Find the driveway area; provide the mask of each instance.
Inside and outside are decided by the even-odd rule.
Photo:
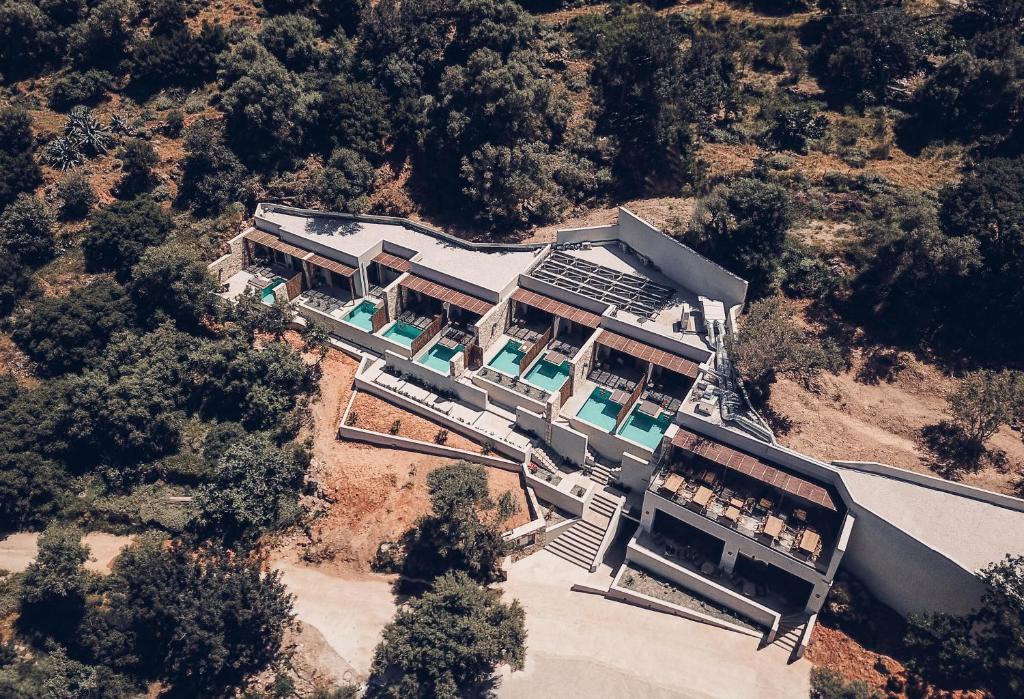
[[[525,608],[528,632],[526,670],[514,673],[504,670],[498,696],[502,699],[516,699],[541,696],[555,698],[585,696],[606,699],[625,697],[706,699],[710,698],[807,699],[811,664],[805,661],[787,665],[788,652],[772,646],[758,651],[758,639],[569,589],[574,582],[587,582],[590,573],[543,550],[513,564],[505,584],[506,598],[518,598]]]
[[[380,639],[380,631],[393,618],[396,607],[388,579],[381,576],[346,576],[332,575],[295,563],[281,560],[274,563],[274,568],[281,571],[289,592],[295,596],[294,609],[296,616],[308,628],[299,640],[300,645],[314,637],[321,637],[331,651],[325,650],[319,641],[304,643],[310,647],[298,649],[305,654],[312,651],[321,670],[338,682],[362,681],[367,677],[372,659],[373,651]]]
[[[110,573],[110,565],[122,548],[131,542],[131,537],[114,535],[100,532],[92,532],[84,535],[82,543],[89,548],[89,558],[84,565],[86,569],[102,574]],[[19,532],[8,536],[0,541],[0,569],[12,572],[20,572],[36,559],[38,532]]]

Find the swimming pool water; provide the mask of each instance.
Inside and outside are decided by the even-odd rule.
[[[560,365],[556,365],[543,358],[534,364],[525,376],[524,380],[549,392],[554,392],[560,389],[569,376],[570,368],[569,362],[565,361]]]
[[[284,283],[284,279],[278,279],[263,289],[261,293],[261,300],[264,304],[271,305],[275,304],[276,297],[274,291],[277,287]]]
[[[591,424],[609,432],[614,430],[618,414],[622,407],[610,400],[611,392],[601,388],[595,388],[576,415]]]
[[[455,348],[447,348],[437,343],[424,353],[417,361],[422,364],[438,371],[443,374],[450,375],[450,363],[452,358],[463,351],[463,345],[459,345]]]
[[[494,358],[489,362],[489,366],[502,373],[515,377],[519,377],[520,367],[520,362],[525,353],[521,349],[521,344],[514,340],[510,340]]]
[[[401,321],[397,321],[384,332],[382,336],[397,343],[406,347],[410,347],[415,339],[422,333],[421,329]]]
[[[656,419],[639,412],[635,406],[625,419],[618,433],[619,435],[653,450],[657,448],[671,420],[668,414],[664,413]]]
[[[372,332],[372,323],[371,319],[376,310],[376,305],[370,301],[364,300],[343,318],[345,321],[368,332]]]

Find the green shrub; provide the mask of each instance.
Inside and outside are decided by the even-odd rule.
[[[53,110],[63,111],[77,105],[94,105],[104,99],[113,86],[114,78],[110,73],[101,70],[91,69],[84,72],[71,71],[63,74],[56,78],[50,87],[49,104]]]
[[[74,170],[63,177],[56,185],[56,194],[60,203],[59,210],[62,219],[75,220],[85,218],[98,199],[86,174],[81,170]]]

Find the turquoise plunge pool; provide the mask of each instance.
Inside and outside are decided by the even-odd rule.
[[[611,401],[611,391],[596,387],[576,415],[589,423],[606,431],[611,432],[615,427],[618,414],[622,406]]]
[[[450,363],[452,358],[463,351],[463,345],[459,344],[454,348],[446,348],[437,342],[416,361],[441,373],[446,375],[450,375]]]
[[[415,339],[422,333],[421,329],[401,321],[397,321],[385,331],[382,336],[388,339],[406,347],[410,347]]]
[[[494,358],[487,364],[494,369],[509,376],[518,377],[520,370],[520,362],[525,353],[521,349],[521,344],[514,340],[510,340]]]
[[[284,280],[279,278],[263,289],[261,293],[261,300],[264,304],[273,305],[276,299],[274,291],[277,287],[284,283]]]
[[[345,321],[367,332],[372,332],[372,317],[376,310],[376,305],[370,301],[364,300],[343,318]]]
[[[542,358],[533,365],[524,377],[525,381],[552,393],[559,390],[568,378],[570,370],[570,365],[568,361],[564,361],[561,365],[556,365]]]
[[[620,436],[642,445],[652,450],[656,449],[671,421],[670,415],[665,411],[656,419],[639,412],[638,407],[634,407],[624,421],[618,432]]]

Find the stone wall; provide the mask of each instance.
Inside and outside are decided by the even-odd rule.
[[[510,318],[509,307],[512,302],[510,297],[507,297],[488,312],[476,323],[478,340],[479,345],[485,354],[497,338],[501,337],[508,327]]]

